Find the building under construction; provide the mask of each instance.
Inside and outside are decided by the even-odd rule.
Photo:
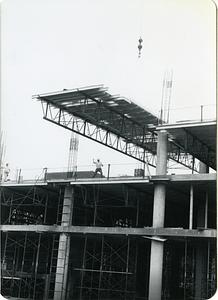
[[[45,169],[43,178],[33,181],[20,178],[2,183],[0,192],[1,202],[1,294],[9,299],[100,300],[146,300],[177,300],[206,299],[212,297],[216,290],[216,175],[216,121],[206,121],[178,122],[174,124],[166,124],[152,114],[124,98],[110,95],[102,85],[34,96],[42,105],[44,119],[120,152],[141,162],[144,168],[132,170],[133,176],[115,177],[110,176],[110,164],[104,177],[92,177],[92,172],[79,172],[51,173]],[[184,166],[184,173],[170,174],[170,164]],[[155,176],[148,172],[149,168],[156,168]]]

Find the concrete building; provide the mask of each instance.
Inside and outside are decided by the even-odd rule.
[[[73,177],[66,173],[53,174],[46,172],[44,178],[36,181],[9,181],[1,184],[1,217],[2,247],[1,254],[2,277],[1,294],[11,299],[98,300],[121,299],[176,300],[207,299],[216,292],[216,175],[214,171],[208,172],[216,169],[216,121],[201,121],[171,124],[164,124],[150,113],[124,98],[111,96],[103,86],[96,86],[82,89],[66,90],[62,92],[35,96],[42,102],[44,119],[71,130],[144,163],[144,169],[132,171],[135,176],[127,177],[110,177],[110,165],[104,178],[91,178],[92,173],[75,173]],[[173,162],[191,171],[179,174],[170,174],[168,167]],[[156,167],[156,174],[152,175],[145,172],[147,166]]]

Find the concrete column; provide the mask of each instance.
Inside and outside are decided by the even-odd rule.
[[[164,226],[165,208],[165,203],[166,185],[163,183],[157,183],[154,188],[154,194],[153,213],[153,224],[152,226],[156,228],[158,227],[162,227]]]
[[[71,225],[73,209],[74,196],[74,192],[73,187],[67,186],[66,185],[65,189],[63,205],[62,217],[61,226],[69,226]]]
[[[69,259],[70,247],[70,235],[65,233],[61,233],[59,239],[59,243],[57,263],[55,283],[54,296],[54,300],[66,300],[67,283]],[[73,187],[67,186],[66,185],[63,203],[62,219],[61,226],[71,226],[73,207],[74,197],[74,193]]]
[[[150,269],[149,288],[149,300],[161,300],[162,286],[162,271],[163,259],[164,243],[162,242],[157,241],[153,240],[151,243],[151,250]]]
[[[204,199],[199,200],[198,203],[197,220],[197,227],[200,227],[207,228],[207,224],[208,204],[208,190],[207,192],[206,190]],[[200,161],[199,169],[199,173],[208,173],[209,171],[209,167],[205,164],[201,162]]]
[[[199,242],[196,247],[196,257],[195,266],[196,264],[195,273],[195,298],[198,299],[202,299],[205,295],[206,284],[205,285],[202,283],[206,283],[207,278],[207,246],[205,243]],[[199,199],[197,215],[197,227],[200,227],[205,228],[207,222],[207,218],[206,214],[207,214],[208,197],[207,190],[205,194],[205,199]],[[209,169],[204,163],[200,162],[200,173],[206,173],[210,170]]]
[[[199,164],[199,173],[209,173],[209,168],[205,163],[201,162]]]
[[[153,240],[151,242],[150,274],[149,281],[149,295],[148,300],[161,300],[162,286],[162,281],[163,259],[164,244],[165,243]],[[155,184],[154,191],[153,217],[153,227],[155,228],[164,226],[165,208],[165,203],[166,187],[164,183],[160,182]],[[156,175],[166,175],[167,171],[167,133],[164,131],[160,131],[158,134],[157,149],[157,160]]]
[[[158,133],[157,150],[157,160],[156,171],[156,175],[165,175],[167,172],[167,136],[167,132],[165,131],[161,131]]]
[[[67,285],[68,266],[69,262],[70,242],[70,236],[67,234],[63,233],[62,235],[61,233],[59,240],[59,244],[58,255],[56,272],[55,285],[54,296],[54,300],[65,300]]]

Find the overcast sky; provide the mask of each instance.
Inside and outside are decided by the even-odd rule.
[[[215,116],[215,7],[213,2],[208,0],[65,0],[4,0],[1,7],[1,81],[2,89],[1,98],[3,118],[2,125],[6,146],[5,162],[9,162],[12,169],[19,168],[27,169],[49,167],[67,167],[70,132],[42,119],[41,103],[32,99],[32,95],[97,84],[104,84],[112,94],[120,94],[158,115],[160,109],[163,77],[166,70],[173,69],[173,84],[171,100],[171,118],[200,119],[200,105],[205,105],[205,114],[210,110],[209,118]],[[80,136],[79,146],[78,165],[91,165],[93,158],[99,157],[105,163],[138,163],[136,161]],[[143,42],[141,58],[138,58],[138,40],[141,35]]]

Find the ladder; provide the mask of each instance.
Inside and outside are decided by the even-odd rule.
[[[58,255],[59,243],[59,234],[53,234],[52,241],[51,258],[50,263],[49,276],[49,280],[48,287],[49,285],[48,294],[48,299],[53,299],[54,294],[55,280],[57,264]]]

